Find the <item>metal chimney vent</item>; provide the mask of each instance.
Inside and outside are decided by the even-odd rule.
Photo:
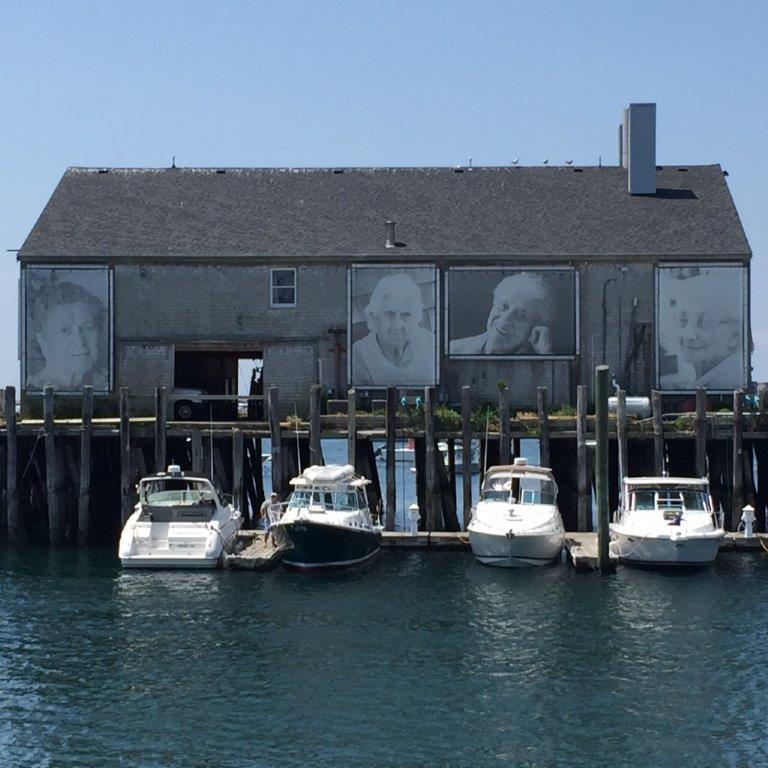
[[[627,138],[628,191],[634,195],[651,195],[656,193],[656,105],[652,103],[645,104],[630,104],[629,109]]]
[[[386,220],[386,237],[385,248],[396,248],[395,235],[395,226],[396,222],[392,220]]]

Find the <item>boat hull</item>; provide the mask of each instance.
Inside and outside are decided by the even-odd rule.
[[[560,532],[512,535],[477,531],[470,528],[468,532],[471,546],[475,558],[481,563],[500,567],[531,567],[550,563],[559,556],[564,544],[564,535]]]
[[[121,563],[124,568],[147,569],[213,569],[219,566],[221,561],[221,557],[189,557],[167,556],[159,554],[144,556],[139,555],[121,558]]]
[[[369,560],[381,549],[381,535],[379,531],[363,529],[358,529],[302,519],[275,525],[271,529],[278,547],[284,550],[283,563],[287,568],[304,571],[312,571],[330,569],[345,569],[359,565]]]
[[[613,540],[611,545],[622,563],[639,566],[671,568],[675,567],[686,568],[706,567],[713,564],[718,552],[721,536],[689,537],[672,538],[666,537],[644,537],[613,530],[611,534]]]

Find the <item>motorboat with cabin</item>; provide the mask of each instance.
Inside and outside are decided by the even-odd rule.
[[[622,562],[629,564],[666,567],[702,567],[713,563],[725,533],[715,514],[706,478],[665,477],[629,477],[623,479],[621,506],[615,516],[615,521],[610,525],[611,547]]]
[[[138,501],[134,511],[125,523],[119,542],[119,556],[123,567],[156,568],[213,568],[220,564],[224,555],[232,551],[238,531],[242,524],[242,514],[231,504],[223,504],[210,479],[196,473],[184,473],[178,465],[170,465],[167,470],[142,478],[138,485]]]
[[[281,520],[270,528],[277,544],[284,551],[283,562],[287,567],[300,570],[341,569],[365,563],[379,551],[381,543],[380,529],[373,524],[366,492],[370,480],[356,475],[352,465],[309,466],[301,475],[291,480],[293,491]]]
[[[472,550],[477,560],[485,564],[506,567],[522,567],[546,564],[558,557],[564,545],[565,536],[562,519],[557,506],[557,486],[551,469],[527,464],[526,458],[515,458],[513,465],[490,467],[484,476],[479,500],[473,510],[472,517],[467,529]]]

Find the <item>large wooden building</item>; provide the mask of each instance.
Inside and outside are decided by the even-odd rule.
[[[647,394],[651,388],[683,393],[699,385],[723,391],[750,384],[749,283],[750,249],[720,165],[655,166],[655,106],[630,105],[620,132],[620,165],[609,167],[299,168],[71,168],[66,171],[19,252],[22,292],[20,352],[23,396],[28,398],[47,384],[75,397],[83,384],[91,384],[104,405],[124,386],[150,409],[155,386],[235,394],[245,361],[263,364],[263,384],[279,386],[283,406],[304,408],[310,385],[319,382],[328,394],[342,394],[351,384],[364,394],[393,383],[408,391],[434,383],[441,399],[456,402],[463,384],[472,384],[476,396],[495,399],[499,380],[509,385],[513,406],[532,408],[538,386],[547,386],[554,404],[574,403],[576,385],[591,382],[595,364],[609,363],[616,382],[632,394]]]

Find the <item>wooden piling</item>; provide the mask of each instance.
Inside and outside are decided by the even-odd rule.
[[[600,571],[604,574],[610,572],[611,566],[609,555],[609,491],[608,487],[609,476],[608,403],[608,384],[609,366],[601,365],[596,367],[595,384],[595,405],[596,443],[595,463],[596,485],[596,499],[598,527],[598,562]]]
[[[268,391],[268,418],[270,431],[271,445],[271,464],[272,490],[280,496],[282,489],[282,448],[281,431],[279,419],[279,399],[277,387],[270,387]]]
[[[619,495],[623,494],[623,478],[629,475],[628,460],[627,423],[626,400],[626,391],[620,388],[617,392],[617,442],[618,464],[619,486]]]
[[[249,523],[248,508],[247,501],[244,495],[243,470],[244,468],[244,439],[243,432],[237,428],[233,428],[232,433],[232,491],[233,503],[243,516],[244,522],[247,528]]]
[[[707,402],[706,389],[700,387],[696,389],[695,398],[696,407],[695,428],[695,451],[696,473],[698,477],[705,477],[707,473],[706,458],[707,422]]]
[[[396,480],[395,465],[397,394],[397,389],[393,387],[388,387],[386,395],[386,504],[385,527],[386,531],[394,531],[396,514]]]
[[[462,454],[463,464],[462,468],[463,498],[463,526],[465,531],[471,519],[472,497],[472,476],[471,465],[472,461],[471,450],[471,387],[465,384],[462,388],[462,404],[461,408],[462,426]]]
[[[508,465],[511,461],[510,417],[509,390],[505,384],[499,391],[499,461],[501,465]]]
[[[356,391],[349,388],[347,396],[347,462],[357,469],[356,464]]]
[[[18,479],[17,470],[18,451],[15,400],[16,392],[14,386],[6,386],[5,391],[5,413],[7,444],[6,453],[6,515],[8,539],[11,543],[19,543],[23,537],[20,523],[18,502],[17,483]]]
[[[578,531],[583,532],[591,530],[591,497],[588,468],[587,425],[587,385],[577,385],[577,473],[578,503]]]
[[[456,465],[455,442],[454,438],[446,438],[447,449],[448,469],[448,478],[449,492],[452,500],[454,511],[456,508]]]
[[[167,419],[167,390],[165,387],[155,388],[155,472],[166,471]]]
[[[651,394],[652,408],[653,437],[654,451],[654,474],[657,476],[662,476],[665,469],[664,452],[663,421],[663,413],[661,395],[659,391],[653,390]]]
[[[546,467],[550,467],[550,438],[549,423],[546,400],[547,390],[545,387],[537,387],[537,405],[538,417],[540,466]]]
[[[310,392],[309,429],[309,442],[310,464],[318,466],[323,464],[321,448],[321,389],[319,385],[313,385]]]
[[[732,449],[732,492],[731,497],[732,507],[731,526],[732,530],[737,530],[739,525],[744,504],[744,485],[742,459],[743,447],[742,443],[743,427],[742,415],[743,411],[743,391],[738,389],[733,392],[733,426]]]
[[[128,388],[121,386],[119,394],[120,438],[120,483],[121,505],[121,520],[123,525],[132,512],[131,475],[131,462],[130,449],[131,445],[130,434],[130,420],[128,396]]]
[[[191,445],[192,471],[197,474],[203,474],[204,459],[202,441],[202,432],[198,429],[194,429],[191,433]]]
[[[58,487],[57,464],[54,431],[54,391],[52,386],[45,386],[43,390],[44,424],[46,468],[46,488],[48,515],[49,543],[56,544],[64,541],[64,529],[58,503],[57,491]]]
[[[82,391],[82,421],[80,447],[79,482],[78,513],[78,542],[81,546],[89,543],[92,537],[92,530],[90,510],[91,480],[91,457],[93,402],[93,386],[85,386]]]
[[[424,391],[425,446],[425,493],[426,515],[426,530],[430,532],[436,530],[437,520],[438,488],[435,461],[436,461],[435,426],[434,415],[434,387],[426,387]]]

